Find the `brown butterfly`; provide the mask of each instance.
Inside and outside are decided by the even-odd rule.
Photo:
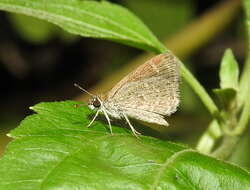
[[[176,57],[169,52],[165,52],[167,53],[159,54],[140,66],[117,83],[112,89],[105,94],[97,96],[88,93],[93,97],[88,101],[88,106],[91,110],[96,109],[97,111],[93,119],[88,126],[89,126],[93,123],[100,112],[103,112],[108,122],[112,134],[110,118],[121,119],[125,119],[135,136],[139,134],[130,123],[129,118],[135,119],[150,123],[166,126],[168,126],[168,122],[165,120],[165,116],[168,116],[175,112],[179,103],[179,62]],[[86,92],[87,91],[76,84],[74,85]]]

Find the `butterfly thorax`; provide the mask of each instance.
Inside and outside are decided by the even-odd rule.
[[[113,101],[109,101],[107,98],[107,95],[101,95],[99,96],[95,96],[89,99],[88,103],[88,107],[92,110],[100,110],[101,112],[105,112],[107,113],[112,117],[117,119],[121,118],[121,110],[120,110],[118,105],[116,105]]]

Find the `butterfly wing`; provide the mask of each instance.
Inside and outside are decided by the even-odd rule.
[[[106,103],[111,102],[122,111],[131,110],[131,109],[147,113],[149,112],[162,115],[163,116],[169,115],[175,111],[179,103],[179,63],[177,59],[171,53],[167,52],[168,53],[161,54],[153,58],[137,68],[137,69],[128,75],[117,84],[107,95]],[[133,117],[133,112],[127,112],[128,116]]]

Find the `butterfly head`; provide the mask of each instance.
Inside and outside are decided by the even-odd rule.
[[[88,103],[88,107],[92,110],[99,109],[100,108],[102,104],[100,99],[98,98],[100,97],[94,96],[93,97],[89,99]]]
[[[77,84],[75,82],[74,86],[75,86],[84,92],[90,95],[91,97],[88,102],[88,106],[91,110],[98,109],[102,106],[102,102],[100,98],[97,96],[89,92]]]

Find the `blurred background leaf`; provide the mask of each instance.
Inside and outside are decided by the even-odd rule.
[[[131,0],[123,0],[123,4],[138,15],[153,32],[159,39],[167,38],[165,37],[172,35],[185,25],[194,17],[195,9],[193,2],[193,0],[180,0],[176,1],[170,0],[157,0],[157,2],[150,0],[139,0],[135,1]]]

